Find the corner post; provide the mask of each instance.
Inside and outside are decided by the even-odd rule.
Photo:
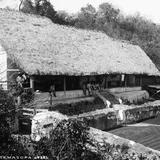
[[[141,74],[140,79],[140,85],[142,88],[143,82],[143,78]]]
[[[34,92],[34,77],[32,75],[30,78],[30,87]]]
[[[64,94],[66,97],[66,77],[65,75],[63,81],[64,79]]]
[[[124,82],[125,81],[124,83],[126,84],[124,84],[126,88],[127,86],[127,75],[125,74]]]

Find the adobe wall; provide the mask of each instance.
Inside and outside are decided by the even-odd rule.
[[[2,85],[2,88],[6,90],[7,90],[7,55],[3,47],[0,45],[0,85]]]
[[[16,82],[15,81],[18,74],[19,69],[16,65],[16,64],[12,62],[10,58],[8,58],[8,56],[5,50],[2,46],[1,44],[0,47],[0,84],[2,84],[3,89],[7,90],[12,82]]]

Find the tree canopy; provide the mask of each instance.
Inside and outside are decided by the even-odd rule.
[[[50,2],[49,0],[21,0],[21,2],[19,6],[19,10],[25,13],[35,14],[47,17],[47,18],[51,19],[52,22],[64,25],[71,25],[73,24],[72,20],[73,20],[72,16],[70,16],[67,12],[63,11],[59,11],[57,12],[54,8],[54,7]]]

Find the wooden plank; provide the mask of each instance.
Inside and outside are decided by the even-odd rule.
[[[21,70],[17,69],[10,69],[12,68],[8,69],[7,68],[7,72],[19,72]]]

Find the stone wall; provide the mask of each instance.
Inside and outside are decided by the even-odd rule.
[[[129,148],[128,152],[131,153],[140,153],[138,154],[145,153],[147,155],[151,153],[157,156],[157,158],[160,157],[160,151],[154,150],[148,147],[146,147],[143,145],[127,139],[123,138],[120,137],[107,132],[102,131],[94,128],[90,128],[89,135],[90,133],[91,138],[95,140],[97,142],[101,144],[102,147],[105,143],[109,143],[111,145],[120,145],[120,146],[124,145],[129,147]]]
[[[146,90],[143,90],[139,91],[134,91],[126,92],[115,94],[116,96],[120,98],[125,102],[127,102],[131,104],[137,104],[141,103],[141,104],[143,103],[149,99],[149,94]]]
[[[87,122],[88,125],[95,128],[106,131],[111,129],[119,127],[126,124],[137,122],[147,119],[157,116],[160,112],[160,102],[159,100],[157,101],[151,102],[143,104],[138,106],[134,105],[129,106],[125,105],[115,105],[114,108],[98,110],[91,112],[86,113],[78,116],[76,117],[82,119]]]

